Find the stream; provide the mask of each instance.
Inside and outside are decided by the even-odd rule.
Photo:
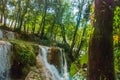
[[[44,62],[45,65],[52,75],[53,79],[54,80],[69,80],[69,75],[67,69],[67,64],[66,60],[65,55],[62,51],[62,49],[60,49],[61,57],[61,63],[62,61],[61,65],[61,69],[59,72],[58,70],[55,66],[55,65],[49,63],[48,60],[47,56],[48,54],[49,47],[42,46],[38,46],[41,48],[42,56],[42,58]],[[47,73],[46,74],[47,76]]]

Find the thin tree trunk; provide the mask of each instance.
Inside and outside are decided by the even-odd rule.
[[[56,22],[55,19],[57,18],[54,18],[54,20],[50,28],[50,38],[52,39],[53,30]]]
[[[4,5],[4,1],[2,0],[2,23],[4,23],[4,16],[5,10],[4,7],[5,9]]]
[[[16,18],[15,23],[14,30],[18,30],[17,29],[19,25],[20,18],[21,10],[21,0],[16,1],[18,2],[18,9],[16,14]]]
[[[2,12],[0,14],[1,17],[0,18],[0,27],[2,24]],[[2,0],[0,0],[0,7],[2,8]],[[0,10],[2,11],[2,9]]]
[[[34,18],[35,16],[33,25],[32,30],[33,28],[32,32],[34,35],[35,31],[35,28],[36,24],[37,14],[35,14]]]
[[[13,26],[14,20],[15,19],[13,19],[9,27],[10,27],[11,31]]]
[[[4,0],[3,3],[3,12],[4,22],[4,26],[6,26],[6,18],[7,16],[5,10],[6,10],[6,6],[7,0]]]
[[[75,28],[75,29],[72,42],[69,53],[69,57],[70,57],[72,61],[74,61],[74,57],[72,56],[72,52],[75,44],[76,36],[78,30],[79,22],[80,24],[80,20],[81,14],[78,19],[77,24]]]
[[[76,38],[77,33],[80,22],[80,21],[82,14],[82,9],[85,1],[83,0],[81,1],[83,2],[79,3],[79,7],[78,5],[79,9],[79,11],[77,21],[77,25],[76,25],[73,37],[72,43],[70,48],[69,55],[72,59],[70,60],[74,61],[74,57],[72,55],[72,51],[74,47]]]
[[[64,43],[67,43],[65,34],[65,30],[64,25],[59,26],[61,27],[61,30]]]
[[[27,32],[26,27],[26,22],[25,20],[23,26],[24,26],[23,30],[24,29],[23,31],[26,33]]]
[[[42,20],[40,24],[39,23],[39,27],[37,33],[39,36],[42,26],[43,22],[43,18],[42,16]]]
[[[46,18],[47,6],[47,0],[45,0],[45,4],[44,13],[42,26],[40,37],[43,38],[44,34],[45,25],[46,23],[46,19],[44,18]]]
[[[84,42],[84,38],[83,37],[85,36],[86,28],[85,26],[82,33],[82,37],[79,45],[76,53],[75,52],[75,56],[76,60],[79,56],[78,55],[81,48]]]
[[[7,16],[8,15],[4,14],[4,26],[6,26]]]
[[[42,20],[39,27],[37,34],[39,35],[40,33],[40,37],[43,38],[44,34],[45,24],[46,22],[45,17],[46,19],[47,6],[47,0],[45,0],[45,5],[43,11],[43,15]]]
[[[2,21],[3,17],[2,12],[1,14],[0,25],[2,25]]]
[[[24,17],[28,10],[27,10],[29,6],[29,0],[27,0],[26,3],[26,5],[23,11],[24,12],[20,14],[22,14],[19,21],[19,27],[18,28],[20,33],[21,31],[24,19]]]

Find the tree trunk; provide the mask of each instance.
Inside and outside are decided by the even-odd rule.
[[[22,11],[21,15],[19,19],[19,22],[18,31],[21,32],[24,19],[24,17],[28,10],[29,4],[29,0],[26,1],[26,6],[24,8],[23,13]]]
[[[52,24],[49,30],[50,30],[50,38],[53,39],[53,31],[56,21],[54,20],[56,20],[55,16]]]
[[[82,33],[82,37],[78,46],[78,48],[75,54],[75,57],[73,57],[77,59],[79,56],[78,57],[79,53],[79,52],[84,42],[84,38],[86,30],[86,28],[85,26]]]
[[[35,29],[36,25],[37,14],[35,14],[34,19],[34,20],[32,28],[32,33],[34,34],[35,33]]]
[[[0,14],[0,27],[2,24],[2,11]],[[0,0],[0,7],[2,8],[2,0]],[[1,10],[2,10],[3,9],[1,9]]]
[[[70,56],[72,63],[74,60],[74,56],[73,58],[72,53],[75,43],[77,33],[80,22],[81,15],[78,16],[77,24],[75,28],[74,35],[73,33],[73,38],[72,42],[69,53],[69,58]]]
[[[12,31],[13,24],[14,22],[14,18],[11,22],[10,26],[9,26]]]
[[[2,12],[1,14],[0,25],[1,26],[2,25],[2,21],[3,17]]]
[[[7,18],[6,19],[7,16],[4,12],[4,26],[6,26],[6,22]]]
[[[94,26],[95,27],[94,32],[92,36],[91,41],[89,46],[88,63],[88,80],[115,80],[114,73],[114,66],[113,62],[114,64],[113,55],[113,46],[112,42],[113,42],[112,32],[113,28],[112,30],[113,18],[113,9],[112,11],[113,3],[114,3],[113,0],[95,0],[95,21],[96,19]]]
[[[41,38],[45,37],[44,36],[44,31],[46,22],[46,18],[47,8],[47,0],[45,0],[44,12],[43,19],[42,27],[40,35]]]
[[[27,33],[26,25],[26,21],[24,21],[23,27],[24,31],[23,29],[24,33]]]
[[[17,8],[18,6],[18,9],[16,13],[16,18],[14,28],[15,32],[18,28],[19,26],[20,17],[21,13],[21,0],[17,0],[18,4]]]
[[[60,24],[62,25],[59,27],[61,27],[61,31],[63,40],[64,43],[68,43],[67,42],[65,34],[65,29],[64,25]]]

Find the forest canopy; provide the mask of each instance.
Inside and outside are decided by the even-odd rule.
[[[20,35],[20,39],[31,42],[33,42],[44,45],[49,46],[53,46],[63,48],[67,56],[68,65],[69,67],[70,75],[73,76],[78,72],[80,72],[85,78],[87,74],[87,71],[83,69],[94,65],[94,62],[91,66],[93,59],[93,57],[98,56],[94,59],[96,62],[99,58],[102,59],[102,57],[109,56],[105,54],[107,54],[111,53],[113,57],[111,61],[111,65],[115,65],[113,67],[115,71],[115,77],[116,75],[119,80],[120,78],[118,75],[120,75],[120,22],[120,1],[118,1],[110,0],[110,2],[106,0],[94,0],[96,1],[90,0],[0,0],[0,29],[11,31],[15,32],[15,33]],[[98,61],[96,64],[99,63],[103,64],[102,63]],[[88,70],[88,74],[92,71]],[[103,74],[99,70],[98,73]],[[103,80],[106,79],[102,76]],[[102,47],[105,47],[103,51]],[[96,53],[98,55],[93,55]],[[105,60],[107,59],[103,59],[103,62]],[[106,72],[105,76],[107,74],[107,70]],[[106,50],[105,49],[108,49],[108,51]],[[104,55],[101,54],[104,53]],[[105,5],[107,4],[108,6]],[[100,69],[101,71],[101,66]]]

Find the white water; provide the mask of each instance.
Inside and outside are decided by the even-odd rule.
[[[11,50],[11,44],[9,42],[1,41],[0,42],[0,80],[10,80],[9,75],[9,71],[11,67],[10,58],[12,53]]]
[[[63,66],[64,66],[63,69],[64,73],[63,74],[64,80],[69,80],[69,77],[67,69],[67,64],[65,56],[65,54],[63,54],[64,62],[65,62]]]
[[[11,39],[15,39],[15,37],[14,32],[10,31],[4,31],[0,30],[0,39],[4,38]],[[5,32],[5,33],[4,34],[4,32]]]
[[[9,31],[8,31],[6,35],[7,35],[7,39],[14,39],[15,37],[13,32]]]
[[[0,29],[0,38],[3,38],[3,33]]]
[[[55,66],[51,64],[49,64],[47,58],[47,54],[49,47],[41,46],[39,46],[41,50],[42,54],[42,58],[46,67],[50,72],[52,74],[53,80],[69,80],[69,76],[67,70],[67,64],[66,60],[65,55],[61,56],[61,60],[62,59],[61,61],[64,61],[62,62],[65,63],[60,65],[64,66],[60,69],[64,71],[60,71],[63,73],[59,73],[59,72]],[[47,71],[46,74],[47,76]]]

